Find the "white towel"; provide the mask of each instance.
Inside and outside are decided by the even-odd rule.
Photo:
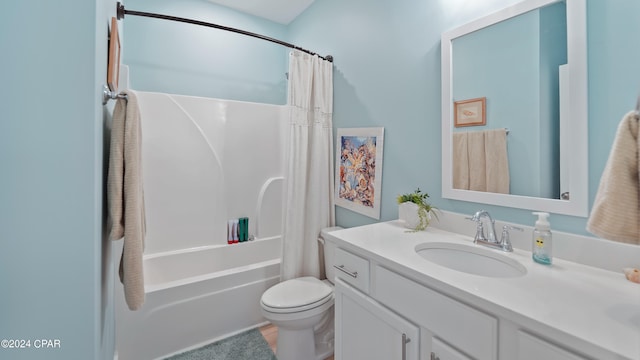
[[[452,172],[453,188],[467,190],[469,189],[469,163],[467,145],[467,132],[455,132],[453,135],[453,141],[452,148],[453,154],[452,159],[453,167]]]
[[[480,191],[486,191],[487,187],[486,180],[486,166],[485,143],[484,132],[482,131],[467,132],[469,171],[469,190]]]
[[[510,177],[507,150],[506,129],[501,129],[480,131],[458,132],[453,134],[452,158],[453,168],[452,175],[454,189],[462,189],[478,191],[509,194]]]
[[[128,100],[118,99],[114,108],[111,135],[109,166],[107,184],[107,196],[109,216],[108,227],[111,240],[118,240],[124,237],[124,243],[120,266],[120,279],[124,286],[125,299],[129,308],[133,310],[138,310],[145,300],[142,256],[144,248],[144,239],[146,231],[144,197],[142,182],[141,143],[141,133],[140,112],[136,95],[133,91],[122,92],[127,95]]]
[[[499,129],[488,130],[484,131],[485,138],[486,184],[486,192],[509,194],[510,190],[509,186],[510,182],[509,168],[507,152],[507,138],[506,129],[503,128]]]
[[[610,240],[634,244],[640,244],[639,180],[639,162],[638,153],[640,144],[639,139],[639,132],[638,115],[634,112],[629,112],[622,120],[618,127],[616,137],[605,168],[602,175],[592,210],[587,225],[587,230],[600,237]]]

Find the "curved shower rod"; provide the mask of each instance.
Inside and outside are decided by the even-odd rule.
[[[238,29],[220,25],[191,19],[159,14],[144,12],[130,10],[126,10],[123,4],[117,1],[117,20],[123,19],[127,15],[147,17],[180,22],[209,27],[232,32],[264,40],[307,53],[311,55],[316,55],[326,61],[333,62],[333,56],[329,55],[323,56],[311,51],[289,43],[276,39],[262,35]]]

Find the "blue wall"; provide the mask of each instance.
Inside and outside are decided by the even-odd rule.
[[[381,220],[397,219],[395,196],[419,187],[430,194],[433,204],[441,209],[470,214],[484,207],[500,220],[532,225],[534,220],[529,211],[444,199],[440,195],[441,184],[440,33],[517,2],[505,0],[473,2],[459,0],[437,1],[383,0],[372,2],[365,0],[325,0],[317,1],[289,27],[290,41],[300,43],[322,53],[331,53],[335,56],[334,89],[334,127],[385,126],[385,142]],[[635,35],[640,33],[640,23],[634,18],[640,11],[640,3],[635,0],[588,0],[589,124],[589,175],[590,203],[592,203],[619,122],[624,114],[634,108],[640,87],[640,66],[632,60],[640,56],[640,47],[636,46]],[[586,218],[552,215],[551,222],[554,229],[585,234]],[[352,226],[370,223],[374,220],[338,207],[336,213],[339,226]]]
[[[0,44],[5,50],[0,70],[3,83],[0,93],[3,115],[0,125],[0,250],[0,339],[60,339],[61,349],[34,349],[16,350],[0,349],[0,358],[23,359],[113,359],[113,256],[103,233],[104,138],[108,135],[109,115],[98,99],[105,76],[107,19],[115,13],[113,0],[9,1],[3,7],[4,22],[0,23]],[[397,218],[395,195],[420,187],[430,193],[434,204],[442,209],[471,214],[479,205],[440,198],[441,141],[440,84],[440,33],[511,4],[518,0],[469,1],[351,0],[319,0],[292,24],[285,26],[229,11],[202,1],[189,0],[171,5],[166,1],[132,0],[126,7],[146,11],[159,11],[196,17],[278,37],[325,54],[335,55],[335,127],[382,126],[386,128],[381,221]],[[202,34],[190,30],[138,25],[132,16],[123,27],[123,58],[131,64],[132,82],[140,90],[161,91],[271,103],[285,103],[287,50],[277,45],[236,39],[212,39],[216,47],[203,47]],[[592,202],[621,117],[635,105],[640,86],[639,48],[635,40],[640,24],[634,17],[640,12],[640,3],[635,0],[588,0],[589,92],[589,189]],[[529,211],[492,206],[486,206],[500,220],[531,224]],[[554,215],[551,221],[555,229],[584,233],[585,218]],[[373,220],[338,207],[337,222],[344,227],[369,223]]]
[[[284,26],[242,14],[198,0],[190,0],[172,6],[168,1],[134,0],[127,3],[127,8],[164,12],[245,29],[276,37],[323,54],[334,54],[334,127],[385,127],[385,144],[381,220],[397,219],[396,195],[419,188],[430,193],[433,204],[441,209],[471,214],[481,207],[488,208],[497,219],[531,225],[534,219],[528,211],[445,199],[441,199],[441,124],[440,35],[445,31],[518,2],[518,0],[498,0],[478,2],[459,0],[436,1],[386,0],[371,1],[363,0],[318,0],[291,24]],[[214,42],[212,52],[226,54],[227,63],[200,61],[203,44],[198,39],[216,30],[190,26],[174,38],[157,40],[157,33],[150,28],[149,21],[131,17],[126,20],[124,62],[131,64],[131,86],[138,89],[281,104],[286,101],[286,83],[282,77],[287,67],[286,49],[274,44],[264,43],[266,55],[242,56],[261,43],[247,44],[232,34],[216,35],[235,37],[226,41]],[[632,60],[640,51],[633,40],[634,34],[640,33],[640,25],[632,16],[640,10],[640,3],[634,0],[587,0],[588,10],[589,114],[589,190],[592,203],[620,118],[634,106],[640,87],[640,68]],[[586,218],[553,215],[551,219],[554,229],[585,234]],[[337,206],[337,223],[343,226],[356,226],[376,221]],[[278,96],[266,95],[262,88],[255,86],[255,80],[276,92]],[[226,85],[224,73],[236,81]],[[191,48],[181,47],[180,42],[190,42]]]
[[[288,49],[276,44],[234,33],[194,25],[126,15],[125,22],[123,60],[130,68],[130,82],[132,89],[276,104],[286,104],[287,85],[285,73],[288,69]],[[164,14],[194,19],[249,31],[282,40],[286,38],[286,26],[215,5],[205,0],[131,0],[126,3],[127,9]]]
[[[0,23],[0,44],[4,50],[0,72],[3,83],[0,93],[3,115],[0,126],[0,339],[60,339],[61,349],[35,349],[17,350],[0,349],[0,358],[23,359],[113,359],[113,258],[103,232],[104,148],[110,117],[98,98],[105,78],[107,19],[114,14],[114,0],[64,0],[60,1],[12,1],[3,5],[4,22]],[[434,204],[442,209],[471,214],[480,205],[440,198],[440,117],[440,33],[508,5],[517,0],[470,1],[350,0],[322,0],[317,2],[292,24],[285,26],[228,11],[201,1],[189,0],[169,6],[166,1],[132,0],[126,7],[143,11],[160,11],[160,6],[175,15],[194,15],[187,9],[192,6],[209,20],[281,38],[335,58],[335,127],[385,126],[382,221],[397,218],[396,195],[419,186],[430,193]],[[261,102],[285,103],[286,50],[277,45],[233,39],[220,40],[212,50],[203,49],[201,35],[184,37],[184,30],[160,30],[163,36],[143,29],[137,35],[134,17],[126,20],[123,54],[130,61],[133,86],[142,90],[175,92]],[[634,36],[640,32],[640,23],[634,18],[640,11],[640,3],[635,0],[588,0],[589,72],[589,189],[592,202],[621,117],[635,105],[640,86],[639,48]],[[500,220],[531,224],[532,218],[528,211],[486,206]],[[555,215],[551,220],[555,229],[584,233],[585,218]],[[338,207],[337,222],[344,227],[369,223],[373,220]]]
[[[4,49],[0,74],[3,84],[0,93],[3,114],[0,125],[0,272],[0,339],[30,339],[30,349],[0,349],[0,359],[113,359],[113,341],[112,268],[108,242],[103,237],[103,128],[107,117],[99,98],[101,85],[106,76],[107,17],[115,11],[115,0],[64,0],[60,1],[16,1],[3,3],[3,20],[0,24],[0,47]],[[52,349],[39,348],[36,339],[59,339],[61,347]]]

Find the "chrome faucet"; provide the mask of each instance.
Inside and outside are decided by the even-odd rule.
[[[495,229],[495,222],[487,210],[481,210],[477,212],[469,219],[477,223],[476,232],[474,239],[474,243],[502,250],[508,252],[512,252],[513,250],[510,240],[509,234],[509,230],[514,230],[523,231],[523,229],[515,226],[507,225],[503,225],[502,233],[500,241],[497,240]],[[482,218],[488,218],[488,234],[485,236]]]
[[[474,239],[474,243],[478,243],[479,241],[493,243],[498,243],[495,232],[495,222],[492,218],[488,211],[484,210],[480,210],[472,216],[471,220],[477,222],[476,234]],[[488,218],[488,236],[485,238],[482,218]]]

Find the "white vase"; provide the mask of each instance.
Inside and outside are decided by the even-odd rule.
[[[420,219],[418,214],[419,206],[412,202],[405,202],[400,204],[399,205],[398,210],[398,214],[399,220],[401,220],[406,228],[415,229],[420,223]]]

